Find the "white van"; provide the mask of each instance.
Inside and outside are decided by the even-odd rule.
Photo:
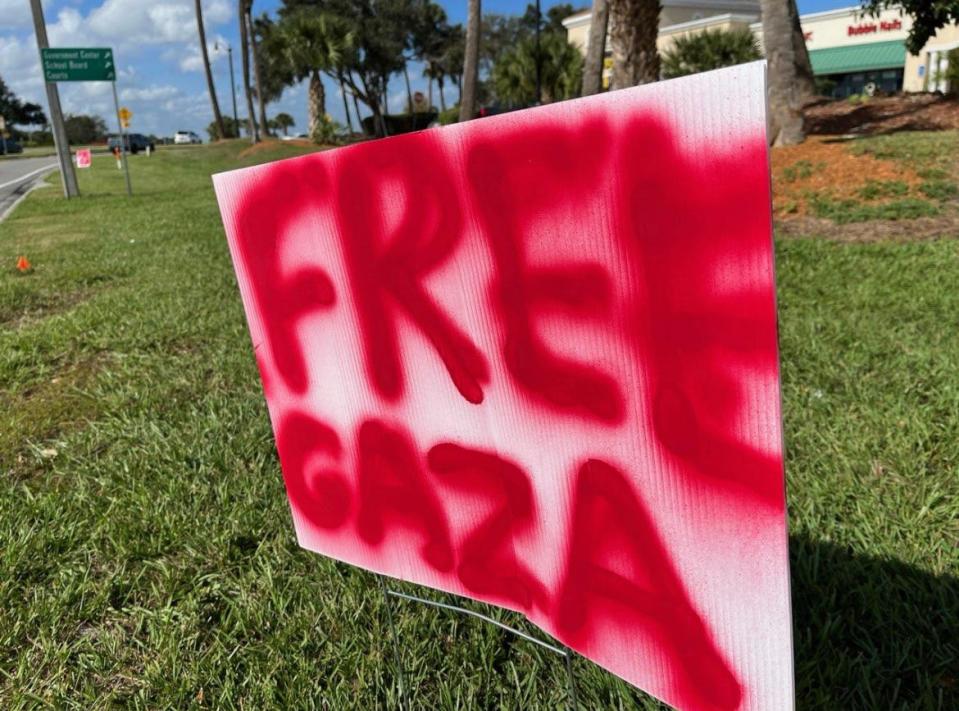
[[[198,135],[191,131],[177,131],[174,136],[174,144],[199,144],[203,142]]]

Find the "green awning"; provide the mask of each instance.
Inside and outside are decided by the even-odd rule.
[[[904,40],[892,40],[866,44],[811,50],[809,53],[814,75],[825,75],[904,67],[906,55]]]

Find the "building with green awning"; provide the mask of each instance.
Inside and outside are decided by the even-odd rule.
[[[858,4],[847,7],[801,15],[799,19],[819,91],[825,95],[841,98],[856,94],[932,91],[946,92],[951,89],[947,70],[959,61],[959,23],[950,23],[939,29],[916,54],[909,54],[904,46],[913,22],[911,16],[895,5],[884,6],[877,15],[866,14]],[[761,49],[763,39],[759,0],[662,0],[657,45],[660,54],[667,52],[678,40],[698,33],[750,29]],[[585,55],[592,18],[591,9],[585,9],[562,20],[569,42]],[[607,61],[603,78],[608,79],[612,68],[611,45],[607,36]]]
[[[863,93],[871,83],[873,89],[888,92],[896,92],[902,88],[906,53],[904,41],[899,39],[885,41],[809,50],[809,54],[814,74],[824,92],[840,97]]]

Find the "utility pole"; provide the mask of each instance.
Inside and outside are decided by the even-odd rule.
[[[57,153],[64,194],[65,198],[78,197],[79,191],[76,176],[71,158],[59,96],[57,84],[53,82],[45,81],[52,132]],[[42,50],[49,47],[44,18],[41,4],[41,0],[30,0],[38,48],[41,53],[41,68],[43,65]]]

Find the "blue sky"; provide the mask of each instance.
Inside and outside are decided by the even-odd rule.
[[[117,81],[122,103],[133,111],[133,131],[169,135],[182,128],[203,134],[212,117],[199,55],[193,0],[43,0],[51,46],[113,46],[120,71]],[[46,105],[42,79],[27,0],[0,0],[0,76],[20,97]],[[74,113],[101,114],[113,129],[115,122],[109,84],[105,83],[59,84],[65,110]],[[207,36],[211,47],[218,40],[238,45],[236,0],[203,0]],[[296,130],[305,130],[305,86],[287,88],[281,99],[267,108],[269,116],[284,110],[296,119]],[[225,53],[212,55],[219,103],[226,114],[231,112],[229,71]],[[798,0],[801,14],[854,5],[855,0]],[[522,13],[528,0],[483,0],[483,12]],[[405,88],[402,77],[394,77],[389,88],[390,110],[399,111],[405,106]],[[336,121],[344,122],[343,102],[336,87],[328,83],[327,110]],[[464,21],[467,0],[439,0],[455,23]],[[254,0],[254,12],[273,12],[281,0]],[[410,65],[414,91],[427,89],[419,67]],[[239,115],[245,115],[243,97],[238,95]],[[557,1],[543,0],[544,11]],[[447,98],[454,101],[455,90],[448,90]],[[580,0],[572,5],[588,5],[591,0]],[[238,78],[240,71],[238,57],[234,58]]]

